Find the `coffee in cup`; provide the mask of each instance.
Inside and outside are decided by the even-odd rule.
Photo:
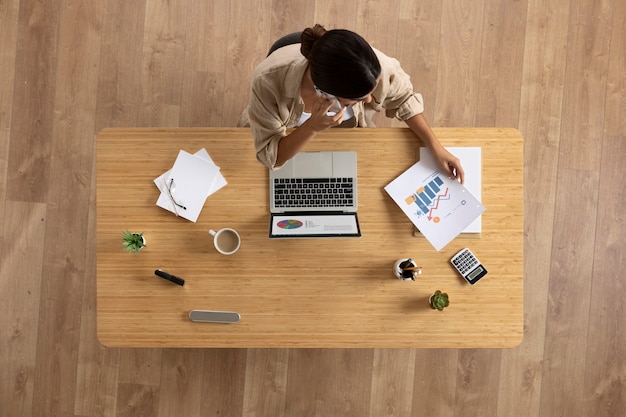
[[[217,231],[209,230],[209,232],[213,237],[213,242],[216,250],[222,254],[226,255],[230,255],[235,253],[239,249],[241,240],[239,234],[234,229],[228,228],[224,228]]]

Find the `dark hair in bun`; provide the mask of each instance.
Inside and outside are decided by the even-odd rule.
[[[348,30],[338,29],[326,31],[321,25],[317,24],[313,27],[305,29],[301,36],[301,52],[309,61],[312,80],[317,87],[323,91],[341,98],[355,99],[363,97],[370,93],[376,85],[376,81],[381,71],[380,63],[375,53],[371,47],[360,35]]]

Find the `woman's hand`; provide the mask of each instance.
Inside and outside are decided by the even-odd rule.
[[[311,113],[311,117],[302,125],[306,124],[316,132],[320,132],[329,128],[341,124],[343,117],[345,107],[342,107],[340,111],[335,114],[331,115],[328,114],[336,99],[332,99],[325,95],[321,95],[315,103]]]
[[[317,133],[334,126],[338,125],[342,122],[344,109],[336,114],[332,115],[327,114],[334,102],[326,96],[320,96],[313,107],[310,118],[304,122],[301,126],[295,129],[288,135],[280,139],[278,149],[275,165],[277,167],[281,166],[303,148],[308,142],[314,138]]]
[[[440,146],[433,150],[435,159],[444,171],[450,178],[454,178],[460,181],[462,185],[464,182],[464,171],[461,165],[460,160],[443,147]]]
[[[463,184],[464,182],[464,172],[459,159],[449,152],[446,148],[442,146],[430,127],[423,114],[424,113],[420,113],[406,120],[407,124],[410,128],[422,141],[425,145],[431,149],[435,160],[447,175],[458,180]]]

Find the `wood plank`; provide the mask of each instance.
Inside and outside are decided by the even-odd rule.
[[[551,2],[528,0],[519,121],[519,127],[525,136],[524,155],[525,254],[524,270],[525,282],[524,309],[524,338],[520,347],[502,352],[500,381],[507,381],[499,386],[498,415],[524,417],[531,415],[539,416],[542,393],[542,375],[545,340],[551,336],[546,333],[546,307],[551,276],[549,267],[552,261],[553,227],[555,216],[556,181],[558,162],[558,150],[561,127],[560,123],[565,73],[564,62],[566,53],[569,9],[557,0]]]
[[[562,124],[562,137],[560,143],[560,157],[559,164],[566,168],[597,171],[600,165],[605,103],[612,14],[611,0],[602,0],[591,2],[584,0],[572,0],[571,9],[568,44],[578,46],[574,48],[568,48],[566,60],[566,72]]]
[[[141,78],[142,92],[142,104],[138,114],[139,118],[139,124],[143,126],[178,126],[180,122],[181,93],[183,84],[183,73],[185,34],[185,30],[187,19],[187,9],[183,2],[172,2],[165,0],[154,0],[146,3],[143,44],[142,74]]]
[[[223,17],[229,15],[230,2],[209,2],[200,0],[192,1],[187,13],[187,21],[185,37],[185,60],[184,64],[181,106],[180,126],[222,126],[223,112],[225,74],[229,70],[224,55],[216,57],[213,51],[227,44],[229,21]]]
[[[606,71],[608,67],[608,39],[611,11],[608,2],[586,2],[573,0],[571,4],[568,43],[579,47],[568,48],[565,77],[565,88],[559,156],[559,174],[557,178],[556,214],[548,306],[547,334],[552,335],[546,341],[544,354],[550,358],[543,370],[542,395],[540,413],[546,415],[557,414],[573,416],[583,416],[584,384],[578,383],[584,378],[591,291],[593,260],[595,240],[587,238],[596,234],[596,219],[598,212],[598,189],[600,173],[599,155],[604,121],[603,109],[606,98]],[[574,120],[580,123],[576,129],[571,129]],[[559,215],[566,210],[570,211],[567,216]],[[585,97],[575,101],[572,97]]]
[[[620,134],[605,139],[599,195],[598,222],[594,255],[589,320],[590,324],[587,339],[587,348],[584,369],[584,407],[581,415],[589,415],[593,413],[606,416],[620,416],[626,408],[626,389],[623,382],[626,377],[626,362],[620,359],[626,357],[626,325],[623,319],[626,315],[626,308],[623,302],[623,295],[626,290],[626,283],[619,276],[626,266],[623,243],[626,238],[626,228],[624,219],[623,208],[626,203],[626,191],[617,184],[625,184],[623,163],[626,152],[626,141],[622,130]],[[622,66],[622,81],[624,70]]]
[[[380,50],[391,56],[397,56],[397,51],[398,25],[388,26],[380,22],[397,21],[400,14],[400,2],[392,0],[367,0],[360,3],[358,9],[356,27],[354,31],[358,33],[365,39],[375,48]]]
[[[157,386],[161,383],[162,358],[164,350],[160,349],[122,349],[120,353],[120,363],[119,382],[121,383],[153,385]]]
[[[526,0],[511,2],[485,2],[485,14],[483,22],[479,86],[476,114],[476,126],[486,126],[519,127],[519,110],[522,84],[521,82],[524,58],[524,34],[526,30],[526,14],[528,5]]]
[[[551,336],[545,334],[546,322],[546,307],[550,277],[550,264],[552,257],[552,249],[554,209],[554,200],[550,203],[538,203],[525,201],[525,253],[524,274],[525,278],[524,311],[524,337],[519,347],[502,351],[498,392],[498,416],[526,417],[532,415],[539,415],[539,410],[542,392],[542,375],[545,340]],[[534,167],[539,173],[542,167]]]
[[[552,253],[552,261],[546,330],[550,337],[546,339],[545,347],[540,409],[540,415],[555,415],[582,416],[582,402],[583,386],[579,382],[584,376],[584,364],[586,353],[589,308],[590,304],[591,279],[594,240],[579,237],[595,236],[595,222],[588,222],[589,217],[595,218],[598,204],[598,174],[587,171],[560,169],[556,209],[557,213],[570,210],[567,216],[556,216]],[[573,195],[586,196],[576,201],[577,210],[571,210]]]
[[[184,58],[185,30],[187,19],[187,9],[182,2],[170,2],[166,0],[154,0],[146,3],[143,45],[142,80],[143,102],[154,105],[165,105],[180,106],[180,93],[182,89],[182,75]]]
[[[105,127],[120,126],[137,126],[142,100],[142,57],[145,15],[145,0],[134,0],[132,1],[112,1],[107,3],[101,31],[101,58],[99,66],[96,118],[96,132]]]
[[[463,406],[455,407],[455,416],[460,417],[473,416],[477,417],[493,415],[497,415],[498,392],[501,354],[499,350],[488,350],[467,349],[459,351],[455,403]]]
[[[48,178],[50,170],[51,137],[54,125],[54,114],[50,110],[54,107],[57,57],[58,29],[61,0],[52,1],[45,4],[35,0],[20,0],[15,67],[15,88],[13,92],[13,108],[20,110],[12,112],[10,140],[14,145],[9,148],[9,157],[7,173],[7,198],[18,201],[46,202],[48,197]]]
[[[4,218],[9,159],[11,130],[12,111],[16,64],[17,46],[17,38],[19,14],[19,0],[13,0],[6,3],[4,7],[0,7],[0,22],[4,22],[0,28],[0,73],[2,76],[0,79],[0,218]],[[0,238],[3,233],[0,229]],[[0,255],[2,250],[0,246]]]
[[[405,416],[410,416],[413,396],[413,387],[416,353],[416,349],[374,349],[373,367],[371,373],[372,386],[371,387],[369,415],[382,417]]]
[[[455,399],[458,374],[457,370],[458,366],[459,349],[421,349],[416,352],[411,416],[415,417],[436,415],[442,417],[454,417],[456,401]]]
[[[247,349],[206,349],[204,353],[204,363],[202,388],[201,415],[242,417],[246,376],[247,354]]]
[[[87,338],[81,334],[80,348],[77,361],[76,382],[74,412],[79,416],[102,415],[115,415],[120,384],[118,383],[119,359],[120,353],[118,349],[107,349],[100,345],[95,337]],[[90,316],[86,315],[82,318],[86,319]]]
[[[583,415],[593,414],[618,417],[626,410],[626,390],[624,384],[626,377],[626,324],[623,319],[626,315],[626,308],[623,295],[626,291],[626,283],[619,271],[626,269],[626,260],[623,243],[626,239],[626,225],[623,208],[626,204],[626,191],[623,186],[626,181],[623,165],[626,155],[626,120],[623,116],[626,112],[626,27],[624,23],[626,16],[626,2],[614,2],[612,12],[612,29],[607,82],[604,128],[600,166],[599,197],[593,264],[592,287],[589,318],[590,325],[587,340],[587,353],[585,362]]]
[[[471,81],[479,78],[480,72],[480,56],[483,20],[484,1],[449,0],[443,2],[441,27],[447,29],[441,33],[441,42],[438,65],[437,88],[437,98],[435,111],[434,126],[473,126],[475,122],[478,93],[477,85]]]
[[[142,126],[160,127],[177,126],[180,124],[180,106],[172,104],[152,103],[142,103],[139,109],[138,124]]]
[[[86,239],[88,249],[85,256],[85,282],[83,291],[80,336],[78,351],[74,413],[78,415],[114,415],[116,410],[120,351],[116,349],[106,349],[97,341],[96,316],[96,288],[95,213],[95,164],[92,171],[89,203],[90,207],[89,212],[88,229]]]
[[[271,8],[272,0],[256,0],[245,2],[231,2],[229,18],[230,23],[225,52],[225,64],[229,70],[225,73],[224,86],[224,95],[230,98],[223,101],[222,106],[223,121],[221,126],[235,126],[245,108],[250,92],[251,75],[254,69],[265,57],[274,39],[270,39]]]
[[[361,2],[356,2],[349,0],[319,0],[315,2],[315,9],[314,18],[304,26],[311,27],[317,23],[323,25],[327,30],[334,29],[346,29],[355,31],[357,27],[357,19]]]
[[[286,393],[285,416],[302,415],[309,415],[318,417],[339,415],[348,417],[352,416],[357,417],[369,415],[370,409],[370,403],[362,400],[370,397],[373,358],[374,349],[291,349],[289,353],[288,384]]]
[[[278,417],[289,416],[285,411],[289,354],[289,349],[246,349],[247,353],[244,395],[243,404],[243,417],[259,417],[269,415]]]
[[[525,201],[553,204],[555,191],[559,141],[561,130],[561,119],[565,73],[565,67],[569,13],[569,7],[562,7],[561,0],[555,0],[551,3],[540,0],[529,0],[529,8],[524,59],[524,67],[522,79],[522,94],[520,108],[520,130],[526,139],[525,144],[525,155],[530,155],[533,150],[532,158],[525,158]],[[547,223],[551,225],[551,220],[547,218]]]
[[[50,191],[44,255],[45,277],[42,284],[40,315],[51,319],[39,321],[38,354],[33,415],[70,415],[74,413],[78,356],[78,345],[80,337],[81,317],[89,216],[75,215],[89,213],[90,204],[93,151],[93,142],[85,139],[85,132],[94,132],[97,80],[100,55],[100,30],[103,13],[102,4],[64,2],[61,9],[58,42],[58,62],[50,161]]]
[[[396,57],[401,63],[403,68],[410,76],[415,91],[422,94],[424,101],[424,115],[429,120],[435,120],[436,91],[438,72],[438,66],[440,47],[441,25],[443,2],[436,0],[430,0],[417,2],[412,0],[401,0],[399,7],[401,11],[398,22],[397,53]],[[399,126],[395,122],[391,126]]]
[[[204,353],[198,349],[191,350],[183,349],[168,349],[163,351],[163,358],[161,372],[162,378],[160,382],[160,389],[158,413],[158,417],[167,417],[175,415],[199,415],[201,403],[203,373],[195,371],[204,368]]]
[[[288,34],[299,31],[303,31],[305,28],[313,26],[316,22],[311,19],[315,12],[316,2],[312,2],[307,0],[297,0],[286,2],[279,0],[273,0],[271,7],[271,24],[269,29],[270,37],[270,44],[281,37]]]
[[[159,395],[160,391],[158,386],[140,384],[118,383],[117,405],[117,409],[114,415],[118,417],[153,416],[158,416],[160,411]]]
[[[4,3],[0,10],[0,20],[3,24],[0,28],[0,72],[3,76],[0,79],[0,130],[2,149],[0,153],[0,160],[6,161],[7,157],[4,148],[8,141],[11,126],[12,108],[12,104],[15,78],[15,68],[17,49],[17,38],[19,14],[19,0],[12,0]],[[0,172],[4,172],[3,168]]]
[[[158,415],[161,383],[163,349],[119,349],[119,371],[117,379],[117,394],[115,400],[115,416],[135,416],[139,415],[154,416]]]
[[[32,404],[34,393],[38,331],[39,309],[45,235],[47,205],[40,203],[14,202],[8,201],[5,207],[0,237],[0,268],[2,275],[0,282],[0,290],[3,295],[3,300],[0,304],[0,328],[4,329],[4,335],[0,340],[0,367],[3,371],[3,376],[0,380],[0,402],[7,413],[26,417],[38,415],[32,412]]]

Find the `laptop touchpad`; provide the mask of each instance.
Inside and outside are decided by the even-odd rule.
[[[321,177],[331,177],[333,172],[332,154],[328,152],[306,152],[297,154],[294,158],[294,177],[301,177],[318,178]]]

